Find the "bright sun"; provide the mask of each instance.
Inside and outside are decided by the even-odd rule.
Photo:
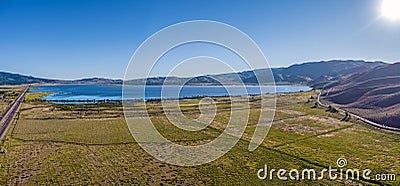
[[[391,20],[400,20],[400,0],[383,0],[381,6],[381,12],[382,16],[383,16]]]

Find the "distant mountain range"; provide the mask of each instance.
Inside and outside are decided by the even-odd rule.
[[[340,105],[341,107],[358,114],[363,117],[375,122],[389,126],[400,128],[400,63],[393,64],[383,65],[363,73],[354,74],[348,77],[329,84],[324,88],[329,91],[327,98],[327,100]]]
[[[16,85],[25,84],[44,83],[54,83],[57,81],[55,80],[51,80],[39,78],[31,77],[32,76],[27,76],[11,73],[4,72],[0,72],[0,85]]]
[[[294,65],[286,68],[272,68],[273,75],[277,84],[305,84],[315,86],[321,85],[331,81],[338,80],[344,77],[357,73],[365,72],[374,68],[386,64],[382,62],[369,62],[358,60],[334,60],[330,61],[312,62]],[[198,76],[190,78],[168,77],[168,84],[172,85],[185,83],[189,85],[218,85],[220,81],[229,84],[238,84],[236,77],[238,75],[245,84],[257,84],[257,80],[255,77],[255,73],[263,70],[258,70],[250,71],[246,71],[238,73],[231,73],[215,75]],[[3,72],[0,72],[0,85],[40,84],[104,84],[122,84],[123,80],[117,80],[101,78],[89,78],[77,80],[59,80],[39,78]],[[134,85],[141,85],[145,82],[149,85],[162,85],[167,77],[151,77],[153,78],[129,80],[124,83]]]
[[[365,72],[374,68],[386,64],[383,62],[369,62],[358,60],[334,60],[330,61],[310,62],[295,65],[285,68],[271,68],[276,84],[306,84],[312,86],[319,86],[331,81],[338,80],[352,74]],[[236,76],[237,77],[238,75],[245,84],[257,84],[257,80],[255,77],[255,73],[262,73],[263,69],[251,71],[246,71],[238,73],[231,73],[215,75],[200,76],[189,78],[168,77],[168,84],[181,84],[187,82],[188,85],[218,85],[220,81],[228,84],[238,84]],[[145,81],[149,85],[162,85],[166,79],[165,77],[153,77],[153,78],[130,80],[124,83],[132,85],[142,85]]]
[[[101,78],[88,78],[77,80],[59,80],[40,78],[12,73],[4,72],[0,72],[0,85],[13,85],[34,84],[122,84],[123,80],[116,80]]]

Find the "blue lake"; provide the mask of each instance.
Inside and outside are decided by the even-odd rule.
[[[236,86],[186,86],[182,87],[176,86],[145,86],[145,95],[143,95],[143,86],[124,86],[128,93],[123,99],[142,99],[146,100],[151,99],[170,98],[186,98],[202,96],[223,96],[254,95],[262,93],[271,93],[274,87],[270,86],[248,86],[244,87]],[[37,86],[30,90],[30,92],[51,92],[54,93],[42,99],[54,102],[58,100],[72,100],[77,101],[79,100],[84,102],[88,100],[97,100],[95,102],[102,100],[111,100],[122,101],[122,86],[102,85],[55,85],[53,86]],[[307,86],[285,86],[281,85],[276,87],[276,93],[285,93],[305,91],[311,90],[311,88]],[[68,103],[68,101],[64,101],[64,103]]]

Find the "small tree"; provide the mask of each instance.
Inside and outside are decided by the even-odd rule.
[[[349,114],[350,113],[346,111],[345,114],[344,118],[340,121],[346,121],[346,122],[350,121],[351,117],[351,115]]]

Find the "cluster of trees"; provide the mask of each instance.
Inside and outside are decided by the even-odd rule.
[[[28,103],[35,102],[43,101],[39,98],[29,98],[25,97],[24,102],[30,102]]]
[[[18,96],[20,94],[18,93],[13,91],[11,92],[4,91],[0,91],[0,97],[2,101],[7,101],[9,97],[10,98],[12,99]]]
[[[112,100],[108,99],[98,100],[94,99],[80,100],[72,100],[67,99],[63,100],[51,100],[51,102],[60,103],[121,103],[121,100]],[[44,101],[46,101],[45,99]]]

